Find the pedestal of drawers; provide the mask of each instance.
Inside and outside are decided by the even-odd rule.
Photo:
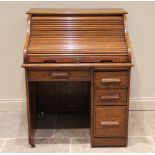
[[[104,71],[100,70],[102,71],[94,71],[93,76],[93,90],[92,95],[93,93],[92,110],[92,131],[91,136],[92,134],[91,142],[92,146],[126,146],[127,144],[128,121],[128,95],[129,75],[129,71],[121,71],[117,70],[111,71]]]

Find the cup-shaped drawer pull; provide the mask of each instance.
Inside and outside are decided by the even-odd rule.
[[[102,126],[113,126],[121,124],[117,121],[101,121],[100,124]]]
[[[106,96],[101,96],[101,100],[114,100],[112,99],[116,100],[121,98],[120,97],[119,95],[104,95]]]
[[[51,59],[49,60],[44,60],[43,63],[56,63],[58,61]]]
[[[68,72],[52,72],[48,75],[52,78],[68,78],[69,76]]]
[[[103,78],[101,81],[101,83],[120,83],[121,81],[121,79],[119,78]]]

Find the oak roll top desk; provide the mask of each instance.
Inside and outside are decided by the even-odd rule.
[[[129,101],[130,79],[130,71],[132,66],[131,59],[131,47],[128,35],[127,20],[127,12],[122,9],[30,9],[27,13],[28,15],[26,40],[24,50],[24,62],[22,66],[25,68],[27,100],[27,107],[29,142],[31,146],[35,146],[34,139],[38,114],[43,111],[45,113],[66,113],[90,113],[90,128],[91,146],[126,146],[128,137],[128,117]]]

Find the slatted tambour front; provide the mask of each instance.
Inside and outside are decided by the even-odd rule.
[[[84,15],[45,15],[37,15],[33,14],[31,18],[30,31],[31,29],[28,50],[29,53],[80,53],[104,53],[127,52],[127,46],[125,41],[124,28],[124,22],[123,15]]]

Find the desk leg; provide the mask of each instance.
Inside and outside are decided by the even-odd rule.
[[[93,85],[94,81],[94,69],[92,69],[91,72],[91,93],[89,94],[91,94],[90,98],[91,100],[90,105],[91,103],[90,107],[91,115],[91,119],[90,123],[91,123],[90,128],[90,132],[91,138],[90,136],[91,142],[91,148],[93,145],[93,136],[94,124],[93,117],[94,119],[93,112],[93,93],[94,83]]]
[[[27,105],[27,111],[28,127],[28,134],[29,144],[33,147],[35,147],[34,141],[35,129],[35,120],[34,101],[33,94],[34,92],[32,82],[31,84],[28,80],[28,74],[26,69],[25,71],[26,85],[26,89]]]

